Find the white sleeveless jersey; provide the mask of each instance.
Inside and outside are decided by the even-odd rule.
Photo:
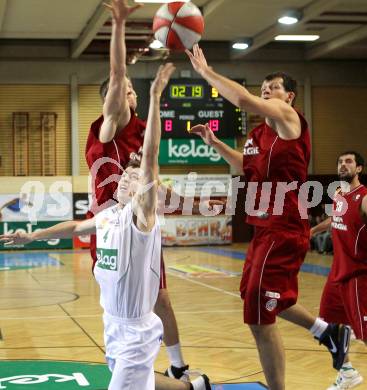
[[[94,274],[101,290],[100,303],[106,313],[116,317],[125,318],[139,318],[151,312],[155,305],[159,290],[161,247],[161,235],[157,215],[155,219],[155,224],[151,232],[145,233],[138,230],[133,221],[132,207],[131,202],[121,209],[118,205],[104,210],[96,216],[97,258]]]

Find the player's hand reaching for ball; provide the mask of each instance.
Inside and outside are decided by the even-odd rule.
[[[217,139],[214,134],[212,130],[210,128],[208,122],[204,125],[201,124],[193,126],[189,131],[190,134],[196,134],[200,136],[204,142],[204,143],[208,145],[212,145],[215,141]]]
[[[189,50],[185,50],[186,53],[190,59],[191,62],[196,72],[203,76],[206,70],[209,69],[207,62],[202,50],[197,43],[193,47],[193,49],[192,54]]]
[[[142,4],[138,4],[134,6],[128,6],[127,1],[128,0],[111,0],[111,4],[103,3],[105,7],[107,7],[111,12],[113,21],[120,23],[126,20],[130,14],[137,10],[138,8],[142,7]]]
[[[150,93],[151,96],[160,97],[163,91],[167,85],[170,78],[172,74],[175,70],[175,66],[171,63],[166,63],[165,65],[161,65],[158,70],[155,78],[151,86]]]

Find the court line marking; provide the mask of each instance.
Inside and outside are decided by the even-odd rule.
[[[59,308],[66,314],[68,319],[69,319],[82,331],[99,350],[104,354],[106,354],[105,353],[104,349],[100,347],[95,339],[84,329],[82,325],[78,323],[74,317],[61,305],[63,304],[58,304]]]
[[[182,279],[191,283],[196,284],[201,286],[206,287],[215,291],[241,299],[240,294],[236,294],[232,292],[216,287],[200,282],[196,280],[191,279],[182,275],[177,274],[172,272],[165,272],[168,274],[175,277]]]

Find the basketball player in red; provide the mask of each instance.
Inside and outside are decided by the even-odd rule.
[[[331,228],[334,253],[333,263],[326,283],[323,292],[320,304],[320,316],[327,321],[347,323],[351,325],[357,338],[367,343],[367,298],[366,293],[367,281],[367,189],[360,182],[359,178],[364,166],[364,159],[360,154],[354,151],[348,151],[341,154],[338,158],[337,165],[338,175],[341,181],[341,186],[335,195],[333,203],[333,212],[332,216],[311,229],[311,236]],[[347,357],[338,374],[335,383],[327,390],[349,389],[355,387],[363,381],[362,376],[355,370]]]
[[[310,157],[310,140],[308,126],[305,118],[292,107],[296,96],[296,82],[284,73],[275,73],[266,77],[262,85],[261,97],[254,96],[245,88],[237,83],[218,74],[209,66],[201,49],[196,44],[193,49],[193,53],[186,51],[195,70],[224,97],[242,110],[252,112],[266,118],[264,122],[250,133],[243,152],[236,151],[217,139],[207,124],[194,126],[190,131],[201,136],[205,143],[212,146],[228,163],[243,172],[248,182],[247,192],[260,203],[256,211],[247,205],[247,222],[255,226],[255,235],[251,242],[244,267],[240,289],[244,304],[244,322],[248,324],[255,338],[261,362],[269,388],[273,390],[285,390],[285,357],[280,335],[275,323],[277,315],[309,330],[332,354],[334,368],[339,369],[343,363],[349,344],[350,327],[342,325],[329,324],[319,318],[315,318],[297,303],[298,289],[298,273],[307,251],[309,243],[309,230],[307,214],[301,217],[302,205],[302,201],[299,196],[299,187],[307,179],[307,170]],[[268,202],[264,202],[261,193],[262,186],[267,183],[271,184],[271,189],[265,185],[265,195],[268,195]],[[280,203],[283,207],[279,207],[279,197],[285,201]]]
[[[117,186],[120,176],[130,160],[139,155],[142,149],[144,133],[146,124],[136,116],[135,111],[137,104],[137,97],[130,80],[126,76],[125,22],[128,16],[140,6],[129,7],[126,0],[113,0],[109,7],[112,14],[112,33],[110,47],[110,79],[101,86],[101,94],[104,101],[103,108],[103,115],[92,123],[86,146],[86,158],[91,174],[93,199],[91,209],[87,215],[91,217],[99,211],[115,203]],[[184,373],[189,367],[185,365],[182,355],[176,319],[172,308],[167,290],[163,259],[162,258],[161,281],[160,290],[155,308],[155,312],[162,320],[164,327],[164,339],[171,365],[166,372],[167,375],[179,379],[188,379]],[[91,252],[94,267],[96,260],[96,239],[94,234],[91,238]]]

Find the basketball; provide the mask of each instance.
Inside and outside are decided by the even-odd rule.
[[[183,51],[186,49],[191,49],[195,43],[199,41],[204,30],[204,19],[198,7],[190,2],[172,2],[161,6],[156,13],[153,20],[153,30],[155,38],[161,42],[164,46],[172,50],[179,51]]]

